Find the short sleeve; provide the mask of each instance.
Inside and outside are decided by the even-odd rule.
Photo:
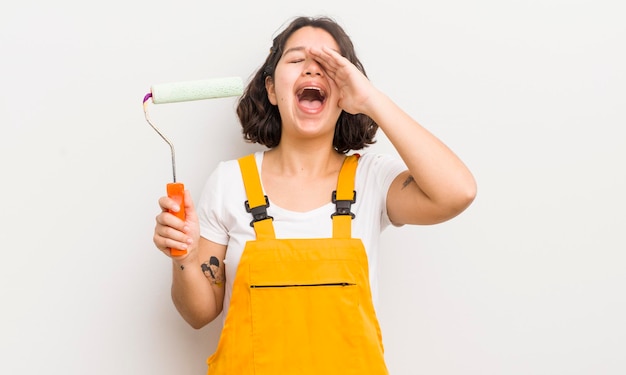
[[[224,245],[228,244],[229,235],[225,224],[223,220],[224,216],[224,194],[221,182],[223,177],[224,162],[221,162],[211,174],[207,180],[203,189],[196,209],[199,218],[200,232],[201,236],[211,241]]]
[[[386,205],[387,194],[392,183],[399,174],[408,169],[400,158],[385,154],[374,154],[366,153],[361,156],[359,163],[360,167],[357,171],[357,182],[361,183],[368,195],[367,199],[371,202],[377,201],[380,202],[381,221],[380,226],[381,230],[388,226],[391,222],[387,214]]]

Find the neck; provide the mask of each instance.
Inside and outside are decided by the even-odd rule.
[[[307,142],[306,145],[285,143],[281,142],[279,146],[265,153],[264,166],[273,172],[286,176],[323,176],[336,171],[345,157],[338,153],[326,143],[323,145]]]

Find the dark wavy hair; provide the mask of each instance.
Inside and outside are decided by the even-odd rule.
[[[258,143],[270,148],[276,147],[280,143],[282,123],[278,108],[270,103],[265,85],[266,76],[273,77],[276,66],[282,56],[285,45],[290,36],[299,29],[308,26],[325,30],[334,38],[340,49],[340,53],[356,66],[363,74],[367,76],[364,68],[356,55],[352,41],[340,25],[330,18],[325,17],[297,17],[281,32],[273,39],[273,43],[268,56],[260,69],[256,72],[240,98],[237,107],[237,114],[239,118],[245,140],[252,143]],[[370,117],[363,114],[352,114],[342,111],[336,123],[333,144],[337,152],[345,154],[352,150],[360,150],[375,142],[374,138],[379,126]]]

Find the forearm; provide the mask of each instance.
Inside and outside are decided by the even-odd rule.
[[[471,173],[462,161],[443,143],[382,93],[377,92],[370,107],[368,115],[375,120],[393,145],[407,166],[411,175],[423,193],[434,203],[451,204],[456,200],[465,208],[474,197],[476,188],[475,181]]]
[[[173,303],[183,318],[193,327],[198,329],[209,323],[217,317],[221,311],[213,289],[210,283],[205,276],[199,262],[187,263],[181,264],[173,260],[172,279],[172,286],[171,290]]]

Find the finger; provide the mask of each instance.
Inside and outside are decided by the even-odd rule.
[[[162,212],[156,216],[156,229],[161,228],[172,228],[180,232],[185,232],[186,222],[182,220],[173,214],[169,212]]]
[[[188,249],[189,245],[187,242],[176,241],[168,238],[160,238],[156,240],[155,239],[155,243],[160,243],[157,246],[158,249],[165,252],[171,250],[171,249],[186,250]]]
[[[340,53],[333,49],[327,46],[322,46],[321,50],[322,56],[325,56],[325,60],[327,61],[328,65],[336,69],[341,68],[345,66],[347,61]]]
[[[315,61],[319,63],[327,72],[336,71],[336,65],[333,60],[333,57],[320,48],[312,47],[309,50]]]
[[[154,234],[154,243],[162,250],[168,247],[173,247],[183,249],[183,248],[177,246],[186,246],[191,243],[191,238],[184,232],[175,227],[162,224],[163,221],[168,221],[167,218],[159,218],[155,227]],[[165,215],[174,217],[175,220],[180,220],[171,214],[162,214]]]
[[[189,190],[185,190],[184,193],[184,198],[186,217],[187,220],[196,220],[197,214],[196,216],[195,206],[194,204],[190,193]]]
[[[159,205],[162,211],[164,212],[168,211],[177,212],[181,209],[178,203],[173,199],[167,196],[162,196],[164,197],[159,198]]]
[[[154,242],[158,250],[159,250],[168,256],[171,256],[171,249],[187,250],[189,246],[185,243],[183,243],[169,239],[159,237],[155,235]],[[181,258],[176,258],[179,259]]]

